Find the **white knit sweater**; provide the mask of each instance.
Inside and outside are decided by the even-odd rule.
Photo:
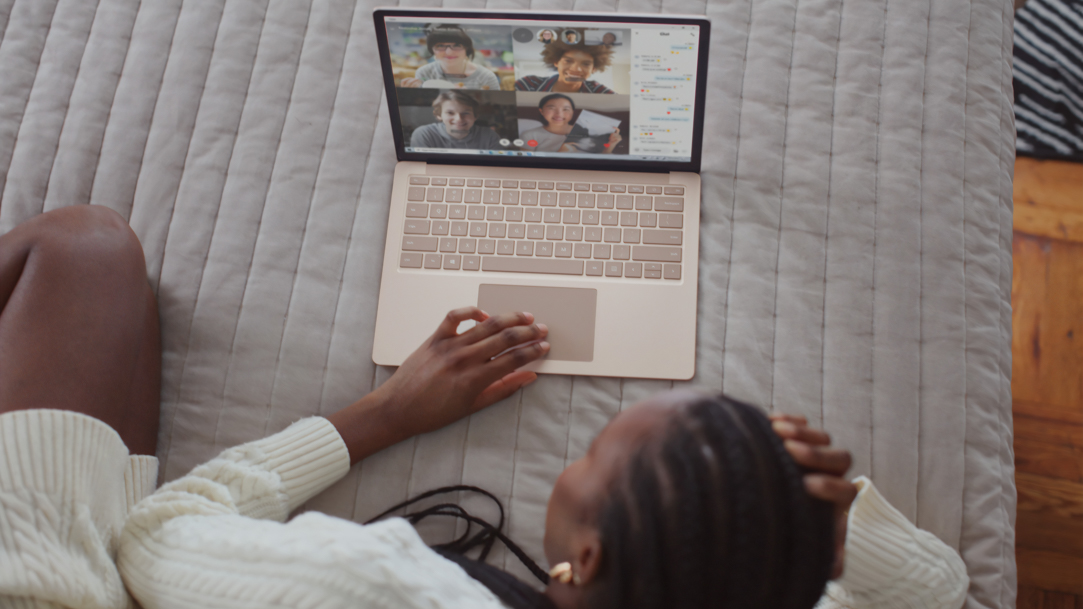
[[[96,419],[62,411],[22,411],[0,415],[0,607],[55,607],[116,609],[132,606],[121,580],[144,607],[254,608],[277,607],[498,608],[503,606],[487,589],[425,546],[412,527],[400,518],[366,526],[316,513],[306,513],[283,525],[289,513],[349,471],[348,451],[333,426],[323,418],[305,419],[274,436],[229,450],[136,504],[153,486],[158,463],[151,457],[130,457],[116,433]],[[866,479],[859,479],[862,490],[851,511],[846,576],[832,584],[818,607],[825,609],[877,607],[921,607],[958,609],[965,599],[968,580],[958,555],[932,535],[918,530],[884,500]]]

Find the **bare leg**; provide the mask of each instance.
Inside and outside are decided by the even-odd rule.
[[[0,412],[38,408],[72,410],[98,418],[116,430],[133,454],[155,454],[159,416],[161,355],[157,303],[147,282],[145,263],[139,241],[121,216],[105,207],[80,205],[47,212],[22,224],[0,238]]]

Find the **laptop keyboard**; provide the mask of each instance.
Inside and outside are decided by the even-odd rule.
[[[450,272],[511,272],[637,279],[680,279],[682,263],[684,188],[680,186],[507,180],[410,176],[399,268],[440,270]]]

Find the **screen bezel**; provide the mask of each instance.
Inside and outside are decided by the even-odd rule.
[[[613,171],[658,172],[699,172],[701,165],[703,130],[705,109],[707,64],[710,44],[710,21],[703,17],[658,15],[625,15],[590,13],[564,13],[497,11],[467,11],[420,9],[375,9],[373,15],[388,107],[392,124],[397,157],[399,161],[416,161],[437,164],[566,169],[570,168]],[[385,21],[385,17],[405,17],[451,21],[458,19],[504,19],[546,21],[566,21],[608,23],[657,23],[699,26],[700,32],[691,160],[686,162],[666,161],[637,161],[582,158],[521,157],[513,156],[406,152],[395,88]]]

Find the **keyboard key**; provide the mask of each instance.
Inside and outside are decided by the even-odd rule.
[[[489,223],[489,227],[488,236],[491,238],[504,238],[506,234],[507,225],[503,223],[494,223]]]
[[[583,275],[584,261],[572,260],[562,260],[531,258],[512,258],[486,257],[482,260],[482,270],[487,271],[532,273],[574,275]]]
[[[480,254],[494,254],[496,246],[496,241],[492,239],[479,239],[478,244],[477,252]]]
[[[625,264],[624,272],[624,276],[628,278],[640,278],[642,275],[642,263],[629,262]]]
[[[582,224],[587,225],[599,225],[600,216],[599,212],[596,210],[584,210],[581,216]]]
[[[402,250],[410,252],[436,252],[438,248],[438,238],[434,237],[404,236],[402,244]]]
[[[538,224],[532,225],[527,225],[527,239],[544,239],[545,235],[545,226]]]
[[[536,256],[544,256],[548,257],[553,255],[553,242],[541,241],[536,244],[535,253]]]
[[[484,190],[482,198],[482,202],[486,204],[500,204],[500,199],[501,191],[497,190]]]
[[[675,280],[679,280],[681,277],[681,265],[677,264],[665,264],[663,271],[663,277],[666,279]]]
[[[627,186],[627,192],[635,194],[640,194],[644,193],[644,186]]]
[[[552,225],[546,227],[546,239],[558,241],[563,239],[564,226],[559,225]]]
[[[659,216],[659,227],[664,228],[674,228],[678,229],[683,228],[683,215],[679,214],[661,213]]]
[[[634,197],[631,195],[617,195],[616,200],[616,208],[622,210],[629,210],[633,209],[634,205]]]
[[[487,209],[486,218],[489,221],[502,221],[504,217],[504,208],[500,207],[491,207]]]
[[[611,246],[608,244],[595,244],[593,247],[593,257],[596,259],[601,259],[606,260],[610,258],[611,254]]]
[[[522,224],[510,224],[508,231],[508,237],[512,239],[522,239],[526,238],[526,225]]]
[[[452,203],[457,203],[462,201],[463,195],[463,190],[459,188],[450,188],[445,191],[445,202]]]
[[[613,193],[622,193],[626,192],[626,185],[609,185],[609,191]]]
[[[684,187],[678,186],[665,186],[663,189],[665,195],[684,195]]]
[[[594,192],[608,192],[608,184],[592,184],[590,189]]]
[[[510,240],[499,240],[497,243],[497,255],[513,255],[515,252],[515,242]]]
[[[559,209],[549,209],[544,211],[543,218],[545,223],[559,223],[561,219],[561,214]]]
[[[505,189],[513,189],[518,188],[519,184],[518,180],[503,180],[501,183],[501,187]]]
[[[440,239],[439,251],[443,253],[454,253],[457,251],[458,239],[453,237],[446,237]]]
[[[646,261],[667,262],[674,263],[681,262],[682,248],[651,246],[635,246],[633,249],[633,260],[640,261]]]
[[[635,196],[635,210],[643,210],[650,211],[652,208],[652,203],[653,197],[651,196],[641,195],[643,196]]]
[[[504,205],[518,205],[520,193],[516,190],[505,190],[502,194],[501,203]]]
[[[539,181],[536,187],[540,190],[554,190],[554,182],[543,181]]]
[[[560,258],[570,258],[572,254],[572,249],[574,244],[563,242],[554,243],[554,256]]]
[[[430,221],[426,220],[412,219],[405,220],[404,233],[408,235],[425,235],[429,233],[430,227]]]
[[[563,211],[562,220],[564,224],[578,224],[580,221],[580,211],[577,209],[567,209]]]
[[[545,191],[537,193],[539,194],[539,205],[545,207],[552,207],[557,205],[557,193],[553,192],[543,192]]]
[[[604,228],[604,241],[608,243],[620,243],[621,239],[621,229],[617,228]]]
[[[480,269],[480,256],[463,256],[462,267],[463,270],[476,271]]]
[[[465,185],[465,179],[461,178],[450,178],[448,182],[449,186],[456,186],[461,187]]]
[[[581,183],[574,183],[574,190],[578,192],[585,192],[583,191],[589,192],[591,188],[591,184]]]
[[[522,189],[532,189],[536,188],[536,181],[520,181],[518,186]]]
[[[480,203],[482,199],[482,191],[478,189],[469,189],[465,191],[464,202],[469,203]]]
[[[614,211],[603,211],[600,218],[602,226],[615,226],[619,224],[620,212]]]
[[[604,269],[604,263],[600,261],[587,261],[585,267],[586,265],[586,276],[602,276]]]
[[[567,182],[556,182],[556,191],[572,191],[572,184]]]
[[[487,232],[487,224],[483,222],[470,222],[469,235],[473,237],[485,237]]]
[[[534,191],[530,191],[526,192],[523,192],[521,198],[521,204],[525,206],[533,206],[538,204],[539,197],[539,193]]]
[[[662,188],[659,186],[646,186],[646,193],[653,195],[658,195],[662,194]]]
[[[437,188],[431,187],[427,189],[426,197],[426,201],[431,202],[442,202],[443,198],[444,188]]]
[[[443,262],[443,268],[446,270],[459,270],[461,262],[461,256],[455,255],[445,255]]]
[[[447,186],[447,178],[432,178],[430,183],[434,186]]]
[[[482,206],[478,205],[469,206],[467,216],[469,220],[485,220],[485,213],[486,208]]]
[[[408,194],[407,201],[425,201],[425,188],[421,187],[410,187],[408,190]]]
[[[579,243],[574,245],[574,254],[575,258],[587,259],[591,257],[592,248],[591,244],[585,243]]]
[[[536,223],[542,221],[542,210],[537,208],[531,209],[526,209],[524,215],[524,220],[529,223]]]
[[[662,273],[660,264],[644,264],[644,278],[651,279],[660,279]]]
[[[443,220],[437,220],[432,222],[432,235],[448,235],[450,227],[449,225],[449,221]]]
[[[450,205],[448,211],[448,218],[453,220],[458,219],[465,219],[467,210],[467,206],[463,205]]]
[[[408,182],[412,185],[429,185],[429,178],[425,177],[417,176],[411,176]]]
[[[439,254],[425,254],[424,264],[424,268],[429,269],[437,269],[441,268],[442,256]]]
[[[609,262],[605,264],[605,275],[608,277],[622,277],[623,263],[619,262]]]
[[[642,244],[671,245],[677,246],[682,245],[682,231],[674,230],[644,230],[642,236]]]
[[[595,204],[595,197],[597,196],[592,193],[580,193],[577,199],[577,203],[579,208],[594,208]]]
[[[684,199],[676,197],[655,197],[654,206],[655,211],[682,212],[684,207]]]
[[[528,241],[517,241],[515,249],[516,255],[521,256],[533,256],[534,242]]]
[[[630,260],[630,245],[614,245],[613,248],[613,259],[618,260]]]
[[[628,229],[623,229],[623,242],[627,244],[636,244],[640,243],[640,229],[626,228]]]
[[[429,213],[429,217],[435,219],[446,219],[448,206],[444,204],[434,204],[430,206]]]
[[[428,215],[428,204],[422,203],[408,203],[406,210],[406,218],[426,218]]]
[[[627,227],[633,227],[637,225],[638,215],[634,212],[620,212],[620,225]]]
[[[652,212],[644,212],[639,214],[639,226],[646,228],[652,228],[656,226],[657,222],[657,214]]]
[[[600,242],[602,239],[602,229],[599,227],[586,227],[584,230],[584,240],[588,242]]]
[[[560,193],[558,201],[560,207],[576,207],[576,197],[575,193]]]
[[[613,194],[599,194],[597,197],[597,209],[613,209],[615,199]]]
[[[460,238],[459,241],[458,253],[463,254],[473,254],[476,250],[476,246],[477,240],[470,238]]]
[[[421,268],[423,263],[423,254],[419,253],[410,253],[404,252],[400,254],[400,268]]]
[[[505,213],[505,217],[506,221],[511,222],[519,222],[523,221],[524,213],[523,208],[519,207],[512,207],[507,209]]]
[[[486,179],[484,182],[484,188],[500,188],[501,184],[500,180],[492,179]]]
[[[479,179],[467,179],[467,186],[473,188],[479,188],[483,186],[483,180]]]
[[[583,236],[583,227],[579,226],[567,226],[565,232],[565,240],[570,241],[581,241]]]

